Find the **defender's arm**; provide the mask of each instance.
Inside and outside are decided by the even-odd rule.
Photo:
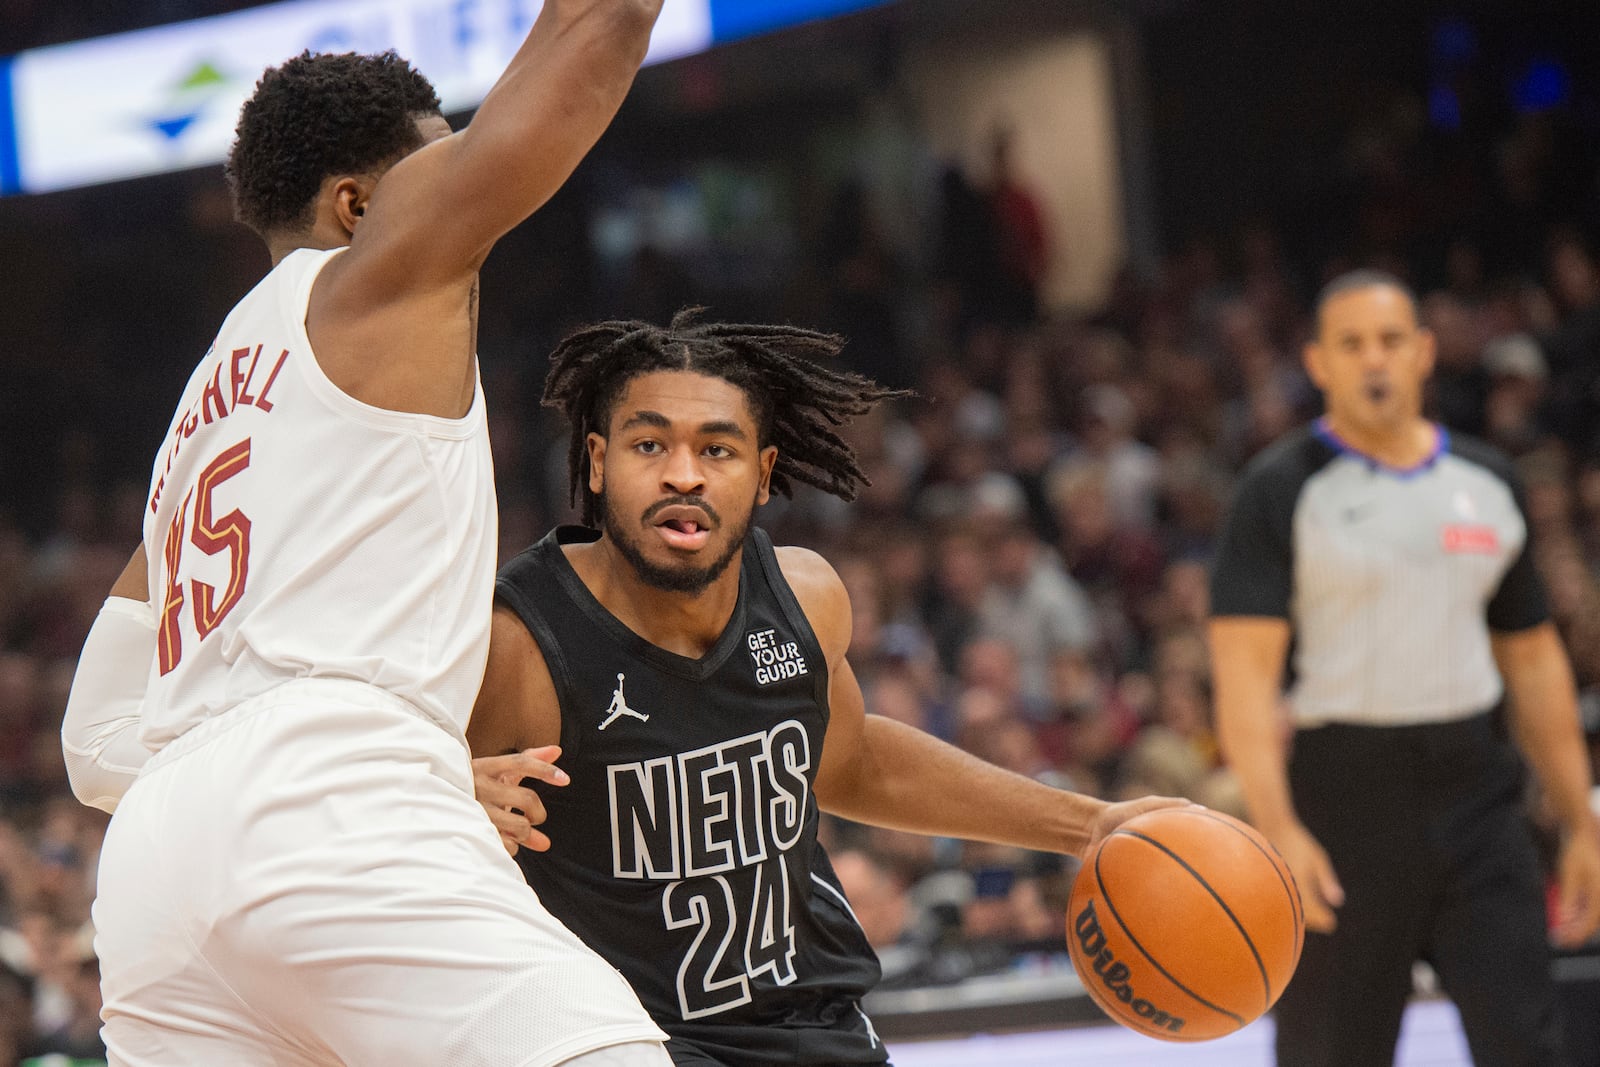
[[[142,543],[112,588],[87,637],[77,665],[61,728],[63,752],[70,785],[76,797],[84,804],[112,813],[152,753],[138,739],[142,707],[156,648],[158,618],[149,597],[146,554]]]

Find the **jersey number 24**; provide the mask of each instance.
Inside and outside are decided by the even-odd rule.
[[[767,974],[778,986],[794,982],[795,933],[790,917],[790,893],[786,861],[782,855],[775,860],[756,865],[754,890],[748,915],[741,921],[732,884],[724,875],[669,884],[662,897],[667,929],[694,928],[694,937],[676,975],[681,1017],[687,1020],[718,1014],[752,1001],[751,980]],[[742,946],[735,943],[742,931]]]

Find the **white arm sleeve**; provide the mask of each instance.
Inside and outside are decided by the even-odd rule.
[[[156,645],[157,619],[151,604],[115,596],[107,598],[91,629],[79,659],[62,725],[62,743],[69,780],[75,796],[83,803],[111,813],[152,753],[138,740],[141,710]]]

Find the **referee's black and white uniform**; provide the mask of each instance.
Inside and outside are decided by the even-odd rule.
[[[1528,551],[1528,527],[1508,460],[1487,446],[1439,431],[1436,450],[1412,469],[1395,469],[1354,451],[1320,421],[1275,444],[1248,467],[1223,535],[1212,579],[1212,615],[1280,618],[1291,624],[1288,701],[1296,730],[1287,772],[1297,815],[1327,851],[1346,894],[1333,935],[1309,937],[1297,975],[1277,1006],[1280,1066],[1388,1062],[1410,987],[1413,961],[1429,961],[1460,1008],[1478,1064],[1561,1064],[1539,861],[1520,803],[1525,773],[1495,714],[1504,689],[1491,649],[1490,631],[1520,631],[1547,621],[1546,599]],[[1330,997],[1348,1006],[1329,1012]]]

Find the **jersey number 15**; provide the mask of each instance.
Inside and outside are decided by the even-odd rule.
[[[217,487],[250,466],[251,440],[247,438],[220,453],[206,466],[175,513],[168,529],[163,553],[167,583],[158,636],[159,674],[166,675],[179,665],[182,655],[182,610],[186,600],[192,603],[192,613],[198,639],[204,641],[243,597],[248,573],[251,522],[237,508],[219,517],[214,516],[213,494]],[[186,541],[210,557],[227,551],[230,563],[229,582],[219,598],[217,588],[196,578],[190,580],[187,593],[179,572]],[[192,524],[188,523],[193,503]]]

